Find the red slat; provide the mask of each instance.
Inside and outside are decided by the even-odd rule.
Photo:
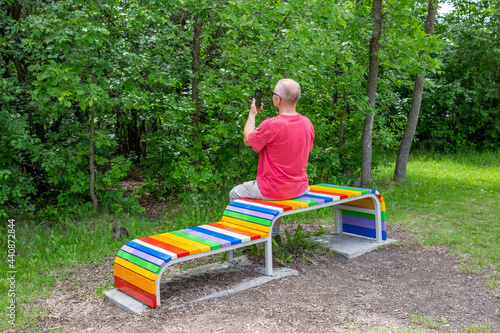
[[[222,229],[251,237],[251,240],[254,240],[260,238],[260,235],[245,231],[240,229],[229,227],[229,226],[217,223],[211,223],[207,225],[220,228]]]
[[[257,203],[281,208],[285,211],[291,210],[293,209],[291,206],[274,203],[268,202],[269,201],[251,199],[243,198],[239,199],[242,200]]]
[[[342,199],[348,198],[348,195],[339,193],[335,193],[322,191],[316,190],[311,190],[311,192],[325,194],[339,196],[341,200]]]
[[[150,294],[143,290],[116,276],[114,276],[115,286],[117,288],[147,305],[153,308],[157,307],[156,299],[156,295]]]
[[[178,257],[188,256],[189,255],[189,251],[185,250],[169,244],[159,241],[159,240],[148,237],[138,239],[140,240],[150,244],[172,252],[176,253]]]

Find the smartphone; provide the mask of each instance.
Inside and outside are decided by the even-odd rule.
[[[256,103],[255,103],[257,108],[263,107],[262,106],[262,97],[263,93],[262,89],[255,89],[254,96]]]

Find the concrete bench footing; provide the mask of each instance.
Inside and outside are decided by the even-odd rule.
[[[313,237],[313,240],[328,247],[349,259],[352,259],[359,256],[374,250],[383,245],[395,242],[397,241],[394,239],[388,239],[378,242],[373,239],[357,236],[346,234],[339,234],[334,233],[330,234],[325,234]]]

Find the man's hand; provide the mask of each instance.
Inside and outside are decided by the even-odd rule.
[[[255,98],[253,98],[248,117],[246,124],[244,128],[244,143],[246,146],[250,146],[250,141],[249,143],[248,138],[249,134],[255,131],[255,118],[257,115],[259,111],[263,109],[263,104],[258,109],[255,104]]]
[[[255,97],[254,99],[253,97],[252,102],[250,109],[250,113],[254,113],[254,115],[258,115],[256,114],[263,109],[263,104],[262,102],[261,107],[257,108],[255,103],[256,103]]]

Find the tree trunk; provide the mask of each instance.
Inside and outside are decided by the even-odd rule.
[[[364,121],[362,141],[362,152],[361,175],[361,184],[363,187],[367,186],[371,179],[372,149],[372,139],[374,115],[376,97],[376,93],[378,77],[378,55],[380,47],[380,40],[382,28],[382,12],[381,12],[383,0],[373,0],[372,12],[374,21],[374,28],[375,30],[370,40],[369,63],[369,69],[367,87],[367,93],[369,101],[369,106],[370,110]]]
[[[194,19],[194,35],[193,39],[192,62],[192,70],[193,74],[192,83],[192,100],[195,105],[195,109],[192,114],[193,126],[193,141],[196,142],[199,137],[200,108],[199,101],[199,84],[200,80],[199,78],[200,72],[199,68],[200,60],[201,40],[200,40],[202,28],[202,21],[197,13]]]
[[[405,181],[407,164],[418,121],[422,98],[425,80],[425,63],[423,66],[423,74],[415,78],[413,95],[405,131],[401,142],[394,173],[394,181]],[[428,12],[425,24],[425,32],[428,36],[433,34],[434,27],[438,6],[438,0],[430,0],[429,3]],[[422,55],[423,51],[419,53]]]
[[[95,213],[97,210],[97,200],[94,188],[95,177],[94,162],[94,143],[93,139],[94,135],[94,111],[92,108],[91,110],[90,137],[90,147],[89,160],[90,182],[90,194],[92,202],[92,208]]]

